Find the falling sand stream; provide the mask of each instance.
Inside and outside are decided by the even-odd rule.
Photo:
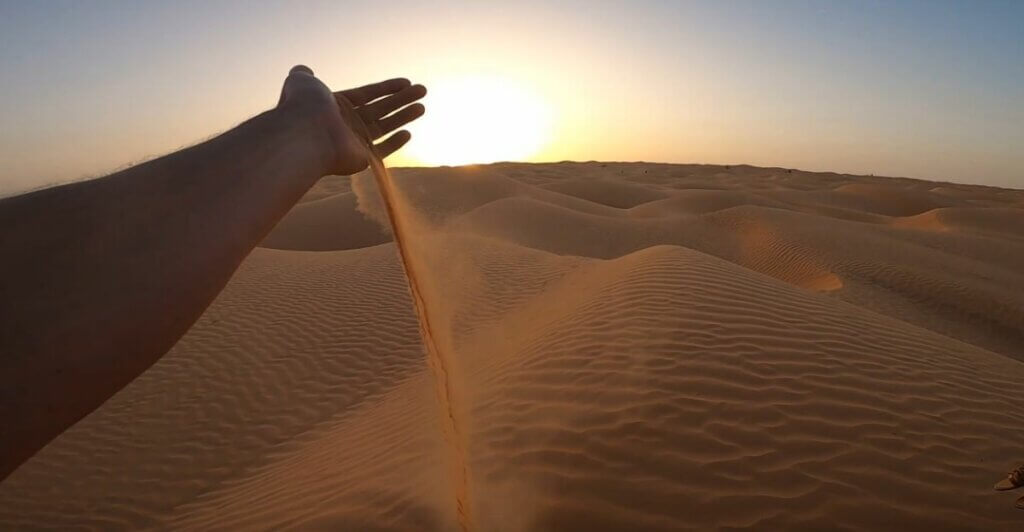
[[[370,166],[386,210],[419,324],[420,331],[439,402],[441,423],[447,445],[450,452],[450,464],[457,517],[461,529],[466,532],[474,529],[470,500],[470,474],[465,442],[464,425],[461,421],[454,387],[452,354],[442,348],[443,342],[438,342],[438,333],[445,333],[436,329],[437,322],[432,320],[424,294],[424,262],[411,249],[409,235],[409,213],[400,213],[397,198],[398,193],[390,174],[372,148],[368,148]]]

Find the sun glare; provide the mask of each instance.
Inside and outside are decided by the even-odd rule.
[[[407,158],[425,165],[452,165],[527,160],[541,150],[551,138],[551,108],[541,96],[524,85],[507,79],[488,77],[460,77],[431,82],[428,86],[429,92],[425,102],[427,113],[411,130],[414,138],[407,149]]]

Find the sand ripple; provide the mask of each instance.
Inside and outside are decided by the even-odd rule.
[[[421,226],[416,232],[446,343],[458,360],[459,408],[465,411],[476,526],[481,530],[899,530],[916,529],[1017,530],[1024,521],[1010,499],[991,492],[992,483],[1024,458],[1024,413],[1019,392],[1024,376],[1024,192],[992,188],[768,168],[590,162],[403,170],[395,174]],[[0,529],[157,529],[452,530],[456,525],[438,411],[402,272],[365,181],[326,179],[278,227],[252,256],[192,330],[154,367],[0,483]]]

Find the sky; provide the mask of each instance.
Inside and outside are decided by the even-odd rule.
[[[340,89],[401,75],[428,85],[427,115],[411,128],[414,140],[388,163],[399,166],[488,162],[507,158],[527,161],[600,160],[759,165],[864,174],[903,176],[1024,188],[1024,1],[695,1],[347,2],[343,1],[243,2],[200,1],[142,2],[0,0],[0,195],[105,174],[207,139],[275,105],[284,75],[293,64],[308,64],[331,88]]]

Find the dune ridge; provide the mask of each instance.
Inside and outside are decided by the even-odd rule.
[[[454,362],[466,476],[466,509],[479,530],[935,529],[1016,531],[1024,518],[1009,495],[993,493],[990,485],[1023,459],[1024,415],[1017,392],[1024,377],[1024,191],[964,185],[757,167],[590,162],[392,170],[393,183],[409,214],[409,249],[420,259],[419,278],[434,328]],[[370,175],[324,180],[273,232],[243,265],[220,298],[162,361],[0,483],[0,529],[268,529],[453,530],[461,525],[454,499],[461,481],[448,463],[451,450],[412,299]]]

